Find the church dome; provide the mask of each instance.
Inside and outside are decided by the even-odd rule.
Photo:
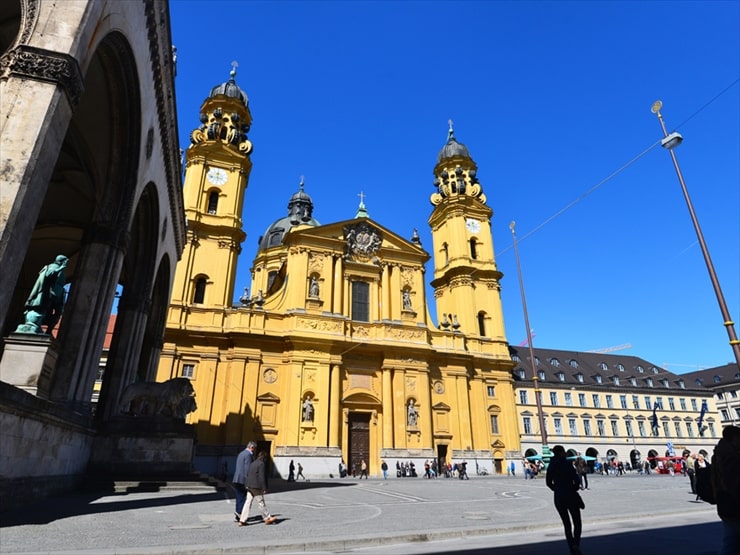
[[[288,205],[288,215],[277,220],[268,227],[264,234],[259,240],[258,250],[263,250],[272,247],[280,245],[285,235],[289,232],[291,228],[300,225],[318,226],[321,224],[312,216],[313,204],[311,197],[303,190],[304,183],[301,179],[299,190],[291,196]]]
[[[248,105],[248,96],[235,82],[236,69],[235,68],[230,71],[230,79],[223,83],[212,88],[208,98],[213,98],[219,95],[223,95],[232,98],[239,99],[246,108]]]
[[[470,153],[465,145],[457,141],[454,136],[454,132],[451,121],[448,133],[448,140],[447,142],[440,151],[438,155],[438,162],[453,157],[462,157],[471,159]]]

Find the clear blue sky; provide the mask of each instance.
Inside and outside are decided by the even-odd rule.
[[[323,224],[354,218],[362,190],[371,219],[408,238],[417,227],[425,249],[433,248],[428,222],[435,157],[446,140],[448,118],[453,120],[457,139],[469,148],[491,209],[497,264],[504,274],[502,292],[507,338],[518,345],[526,336],[510,223],[515,219],[530,322],[536,347],[582,351],[631,344],[632,348],[616,352],[640,357],[679,373],[725,364],[733,360],[723,320],[669,154],[658,145],[639,157],[663,136],[650,107],[661,98],[666,124],[682,133],[685,141],[676,152],[730,311],[740,331],[740,2],[677,2],[309,1],[290,2],[171,0],[172,34],[178,51],[177,102],[181,147],[189,146],[189,133],[198,126],[199,107],[212,87],[228,79],[232,60],[239,62],[237,82],[248,94],[254,121],[249,136],[254,145],[253,168],[244,208],[246,239],[239,263],[236,296],[250,283],[249,272],[259,238],[273,221],[287,214],[287,203],[303,174],[316,219]]]

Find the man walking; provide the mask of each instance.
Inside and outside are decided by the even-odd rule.
[[[247,494],[246,485],[247,474],[251,465],[256,447],[256,442],[250,441],[244,450],[240,452],[237,458],[235,471],[232,482],[235,492],[236,505],[235,506],[235,521],[239,521],[240,515],[244,506]]]
[[[257,499],[258,505],[263,517],[263,521],[267,525],[273,524],[277,519],[266,508],[264,499],[264,495],[267,491],[267,482],[265,460],[265,452],[261,450],[250,466],[246,480],[247,496],[238,522],[239,526],[246,526],[253,499]]]
[[[581,555],[580,544],[582,525],[580,510],[584,506],[578,492],[580,485],[580,481],[577,471],[571,462],[567,460],[565,450],[562,445],[556,445],[552,450],[553,456],[547,469],[546,478],[546,484],[554,493],[554,501],[555,507],[563,523],[566,539],[571,555]],[[573,522],[571,527],[571,516]]]

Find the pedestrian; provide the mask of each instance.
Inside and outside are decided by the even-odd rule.
[[[515,462],[511,460],[510,467],[511,476],[515,477]]]
[[[240,515],[243,509],[247,494],[246,485],[246,481],[248,472],[254,457],[254,451],[257,446],[255,442],[250,441],[244,450],[237,456],[235,472],[232,481],[235,492],[235,511],[234,513],[235,521],[239,521]]]
[[[695,469],[696,455],[693,453],[688,453],[684,461],[683,466],[689,478],[691,491],[692,494],[696,494],[695,479]]]
[[[581,489],[588,489],[588,464],[583,458],[579,456],[576,461],[576,469],[578,473],[580,481],[580,485]]]
[[[554,505],[563,522],[566,539],[571,555],[581,555],[580,544],[582,525],[580,509],[584,508],[582,500],[578,492],[580,485],[580,480],[575,468],[566,458],[566,453],[564,447],[557,444],[552,450],[553,456],[548,466],[546,474],[546,484],[554,493]]]
[[[360,473],[359,479],[362,479],[363,475],[367,480],[368,478],[368,469],[367,464],[364,459],[361,459],[360,468],[361,472]]]
[[[718,555],[737,555],[740,551],[740,474],[738,470],[740,466],[740,427],[729,425],[723,429],[722,437],[714,449],[714,455],[712,459],[711,481],[717,508],[718,515],[722,521],[724,532],[722,545]]]
[[[700,501],[700,497],[699,493],[701,484],[710,482],[710,464],[706,460],[703,453],[698,453],[695,462],[695,484],[697,492],[696,501]]]
[[[384,480],[387,480],[388,468],[388,467],[387,463],[383,460],[381,463],[381,468]]]
[[[302,478],[305,480],[306,480],[305,476],[303,474],[303,468],[301,463],[299,461],[297,464],[297,468],[296,481],[298,478]]]
[[[289,466],[289,472],[288,481],[291,482],[295,481],[295,467],[294,462],[295,461],[291,460]]]
[[[264,496],[267,492],[267,481],[265,461],[266,455],[264,451],[260,451],[257,456],[250,466],[246,480],[247,496],[238,522],[239,526],[246,526],[253,499],[257,499],[259,509],[262,513],[264,523],[268,525],[272,524],[278,519],[270,513],[265,506]]]
[[[467,461],[462,461],[464,462],[460,463],[458,467],[459,471],[459,479],[464,480],[469,480],[469,478],[467,472]]]

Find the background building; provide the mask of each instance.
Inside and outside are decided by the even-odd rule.
[[[687,384],[691,384],[695,387],[704,387],[710,390],[714,397],[716,407],[719,414],[720,426],[735,425],[740,425],[740,372],[736,364],[730,362],[726,365],[693,372],[682,375]]]
[[[535,348],[535,366],[533,370],[528,348],[511,347],[512,357],[517,365],[513,372],[522,449],[525,455],[538,455],[541,445],[533,377],[536,371],[549,445],[561,444],[566,448],[602,461],[618,460],[633,465],[647,457],[664,456],[671,448],[679,457],[685,448],[693,452],[705,448],[709,453],[721,434],[711,391],[685,376],[674,374],[640,358],[626,355],[569,351]],[[702,404],[707,401],[707,410],[702,416]],[[700,435],[700,422],[707,429]],[[655,424],[653,416],[657,419],[657,431],[653,429]]]

